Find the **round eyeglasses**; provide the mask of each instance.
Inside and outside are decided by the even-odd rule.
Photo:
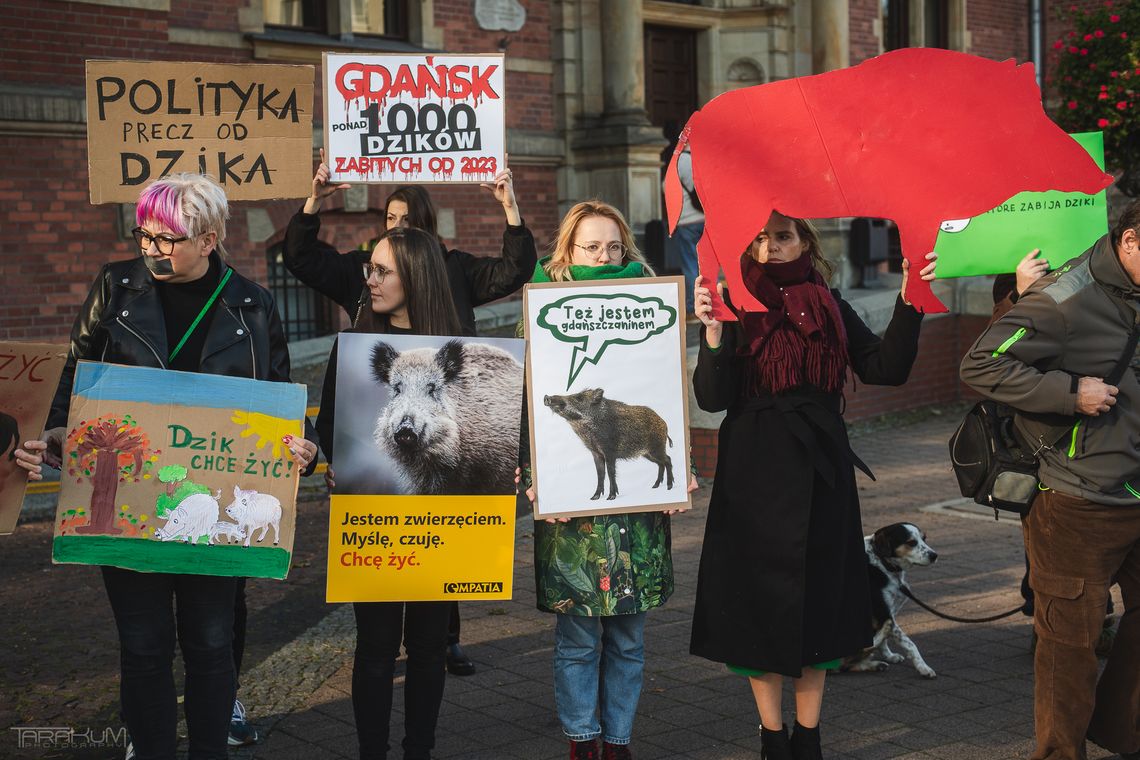
[[[136,227],[131,231],[134,238],[141,251],[145,252],[149,250],[153,242],[159,253],[163,255],[170,255],[172,252],[176,243],[188,240],[187,236],[178,237],[162,234],[156,235],[152,235],[140,227]]]

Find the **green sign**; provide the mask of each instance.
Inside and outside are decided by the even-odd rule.
[[[1038,247],[1052,269],[1082,253],[1108,231],[1105,191],[1092,195],[1072,192],[1022,192],[992,210],[971,219],[943,221],[934,250],[939,254],[937,273],[939,279],[1014,272],[1019,261],[1030,251]],[[1086,149],[1100,168],[1104,167],[1103,134],[1099,131],[1073,134],[1073,138]],[[1042,156],[1042,161],[1049,161],[1048,156]]]

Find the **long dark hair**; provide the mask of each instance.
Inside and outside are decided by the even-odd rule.
[[[390,194],[385,201],[384,208],[386,220],[388,207],[393,200],[399,200],[407,205],[409,226],[429,232],[433,236],[438,237],[436,210],[428,192],[424,188],[414,185],[406,185],[399,187]]]
[[[395,268],[404,292],[412,332],[421,335],[461,335],[462,329],[452,299],[443,252],[437,238],[426,230],[415,228],[392,228],[379,235],[375,244],[388,240],[395,262]],[[366,283],[353,329],[359,332],[390,332],[390,318],[388,314],[375,314],[370,307],[370,296]]]

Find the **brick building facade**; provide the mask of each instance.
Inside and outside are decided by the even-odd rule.
[[[997,59],[1026,60],[1030,54],[1026,0],[718,0],[675,2],[660,0],[190,0],[7,0],[0,24],[0,148],[6,160],[0,174],[0,275],[9,288],[0,309],[0,339],[63,339],[100,264],[133,255],[122,206],[89,204],[83,96],[85,59],[114,58],[221,62],[310,63],[316,67],[315,122],[321,123],[320,55],[323,50],[507,52],[508,144],[520,206],[541,247],[549,243],[562,212],[576,200],[597,195],[623,208],[639,233],[661,214],[660,165],[663,126],[725,90],[860,62],[892,46],[938,44]],[[275,257],[286,224],[301,200],[235,203],[226,245],[237,268],[280,291],[293,338],[337,328],[340,316],[290,285]],[[914,378],[933,390],[922,397],[862,388],[851,395],[849,413],[854,416],[958,396],[957,359],[978,327],[973,321],[955,315],[930,323]],[[440,231],[451,245],[483,255],[496,252],[503,224],[501,211],[487,193],[474,186],[433,186],[430,190],[440,210]],[[382,202],[391,187],[373,186],[326,205],[323,236],[341,250],[370,238],[382,223]],[[480,5],[526,14],[519,30],[483,29],[475,18]],[[1051,0],[1043,3],[1048,42],[1060,35]]]

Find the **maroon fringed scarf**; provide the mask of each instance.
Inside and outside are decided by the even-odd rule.
[[[738,312],[744,339],[737,355],[752,357],[748,370],[749,390],[777,393],[804,385],[812,385],[829,392],[839,392],[844,385],[848,362],[846,333],[838,305],[819,272],[813,266],[811,256],[806,254],[793,261],[761,264],[746,254],[741,258],[744,281],[750,292],[770,310],[766,312]]]

